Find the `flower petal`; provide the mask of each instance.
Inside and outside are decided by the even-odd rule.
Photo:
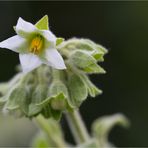
[[[36,32],[37,28],[35,27],[36,26],[31,23],[24,20],[20,17],[19,18],[17,22],[16,29],[16,33],[21,36],[25,38],[27,38],[32,34],[30,33]]]
[[[14,36],[9,38],[1,42],[0,43],[0,47],[2,48],[6,48],[16,52],[21,52],[21,50],[23,50],[28,47],[26,47],[27,45],[27,41],[23,38],[17,35]]]
[[[57,39],[55,35],[49,30],[38,30],[39,34],[44,37],[45,41],[45,48],[48,48],[50,46],[51,47],[55,47],[56,45],[56,39]]]
[[[44,63],[53,67],[57,69],[66,69],[66,67],[63,59],[59,52],[55,49],[47,49],[46,48],[45,53],[44,57],[45,55],[44,59],[45,57],[45,61],[43,61]]]
[[[33,54],[19,54],[20,62],[24,73],[27,73],[31,71],[36,68],[42,64],[41,60],[35,55]]]

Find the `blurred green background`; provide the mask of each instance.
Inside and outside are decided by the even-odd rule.
[[[94,2],[49,2],[45,1],[43,2],[0,2],[0,41],[1,41],[15,34],[13,28],[19,16],[30,22],[34,23],[39,19],[46,14],[49,16],[50,29],[58,36],[63,37],[66,39],[73,37],[81,37],[88,38],[104,46],[109,50],[109,54],[105,58],[105,62],[101,64],[106,70],[108,74],[104,75],[96,75],[90,76],[93,82],[104,91],[103,95],[99,96],[94,99],[90,98],[81,106],[81,112],[89,130],[92,121],[98,117],[104,115],[108,115],[120,112],[125,114],[131,120],[131,127],[127,130],[117,127],[112,131],[109,138],[115,145],[124,147],[137,146],[137,147],[148,146],[148,115],[148,65],[148,2],[100,2],[102,1]],[[36,128],[32,122],[26,119],[15,119],[12,117],[0,117],[0,146],[28,146],[31,140],[36,131]],[[5,81],[11,78],[15,73],[14,67],[19,63],[18,54],[1,48],[0,55],[0,81]],[[63,119],[63,126],[65,130],[65,135],[68,140],[72,141],[67,128],[67,125]]]

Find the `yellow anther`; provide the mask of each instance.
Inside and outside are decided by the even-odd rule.
[[[35,36],[32,40],[30,46],[30,50],[29,48],[30,52],[31,52],[35,54],[39,54],[42,50],[43,44],[43,37],[39,35]]]

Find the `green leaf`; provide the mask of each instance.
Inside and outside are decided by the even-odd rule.
[[[80,69],[87,73],[105,73],[105,70],[98,65],[97,62],[94,57],[93,57],[87,52],[82,51],[78,50],[76,50],[70,57],[70,62]]]
[[[63,42],[64,40],[64,38],[57,38],[56,41],[56,46],[57,46]]]
[[[70,74],[69,76],[68,83],[68,87],[70,95],[69,101],[72,106],[75,107],[79,107],[82,102],[87,98],[87,88],[85,84],[83,82],[79,76],[73,73],[74,74]]]
[[[45,16],[40,19],[35,25],[38,29],[45,30],[49,30],[48,17],[46,14]]]
[[[103,145],[102,141],[103,142],[107,143],[108,140],[107,140],[110,130],[116,125],[121,125],[125,127],[128,127],[129,126],[129,122],[127,118],[124,115],[120,114],[114,114],[116,115],[109,116],[105,116],[98,119],[93,123],[92,128],[93,133],[95,137],[99,140],[102,140],[100,141]]]

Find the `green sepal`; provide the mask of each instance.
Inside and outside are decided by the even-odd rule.
[[[32,100],[31,95],[33,87],[31,84],[30,87],[29,85],[27,89],[27,87],[23,87],[23,89],[26,95],[26,97],[20,98],[21,102],[20,100],[19,105],[20,110],[24,113],[25,116],[29,117],[29,106],[31,102],[31,98]]]
[[[0,97],[0,111],[3,110],[4,107],[6,102],[7,102],[6,98],[7,99],[4,95],[3,97]]]
[[[77,50],[72,53],[74,54],[71,54],[70,59],[69,59],[72,64],[73,64],[80,69],[87,73],[105,73],[105,70],[97,64],[97,62],[94,57],[89,54],[90,53],[83,51]]]
[[[63,42],[64,40],[64,38],[57,38],[56,41],[56,46],[57,46]]]
[[[67,88],[63,82],[59,80],[55,81],[53,81],[50,87],[49,94],[51,96],[54,98],[55,97],[62,93],[63,95],[62,94],[63,98],[69,97],[68,96],[68,92]]]
[[[13,26],[14,31],[16,32],[16,26]]]
[[[90,44],[88,45],[92,47],[90,48],[96,49],[100,52],[104,52],[102,53],[107,54],[108,52],[108,50],[104,47],[101,45],[96,43],[89,39],[80,39],[84,41],[82,42],[87,42],[85,43]]]
[[[63,42],[62,46],[59,48],[64,51],[65,50],[67,50],[67,52],[72,52],[76,50],[86,51],[90,53],[90,55],[91,55],[98,61],[102,61],[105,59],[103,58],[104,56],[107,52],[107,50],[102,46],[88,39],[83,39],[73,38],[68,40],[64,42]]]
[[[57,81],[53,81],[53,82],[50,87],[49,94],[52,98],[51,100],[51,104],[52,108],[57,110],[61,110],[65,109],[67,105],[66,102],[67,104],[66,100],[68,97],[68,91],[66,86],[62,81],[58,80]]]
[[[88,92],[91,97],[94,97],[98,95],[102,94],[102,90],[101,90],[94,85],[91,81],[88,76],[83,73],[80,73],[79,75],[83,81],[83,84],[84,82],[87,87],[88,91]]]
[[[95,49],[98,49],[96,50],[100,52],[101,51],[104,53],[102,54],[107,54],[108,52],[106,48],[101,45],[97,44],[94,42],[88,39],[85,39],[85,41]]]
[[[66,101],[65,103],[67,96],[68,98],[68,92],[67,88],[64,83],[59,80],[60,81],[53,81],[48,90],[46,99],[39,103],[38,105],[40,106],[44,106],[52,102],[53,104],[52,103],[53,107],[55,105],[57,110],[58,108],[59,110],[65,108],[66,106],[65,107],[66,103],[65,105]],[[61,103],[62,101],[62,104],[58,103],[58,99]],[[56,103],[56,105],[54,104]]]
[[[35,25],[38,29],[45,30],[49,30],[48,17],[48,15],[46,15],[40,19]]]
[[[0,106],[6,103],[7,100],[7,96],[1,96],[0,99]]]
[[[94,49],[95,49],[93,53],[92,52],[92,56],[98,61],[102,61],[100,62],[104,61],[104,55],[108,53],[108,50],[104,47],[101,45],[97,44],[94,42],[88,39],[85,39],[86,42]]]
[[[8,88],[8,84],[9,85],[6,81],[6,83],[0,83],[0,94],[3,95],[7,92]]]
[[[45,118],[49,118],[52,117],[50,109],[50,107],[51,109],[50,104],[46,104],[48,105],[42,107],[42,109],[41,113]]]
[[[52,117],[56,120],[59,121],[60,121],[60,120],[62,116],[62,111],[58,110],[55,110],[51,108],[51,111],[50,109]]]
[[[26,88],[20,85],[18,85],[13,88],[8,96],[8,99],[6,100],[8,100],[5,106],[7,108],[5,109],[12,110],[18,108],[19,108],[19,107],[23,100],[27,99],[27,95],[25,90],[24,89]]]
[[[15,85],[16,87],[16,84],[20,79],[22,75],[19,73],[17,74],[7,82],[4,82],[0,83],[0,95],[1,97],[9,94],[9,93],[14,87]]]
[[[78,108],[81,104],[87,97],[87,92],[88,94],[87,89],[87,88],[85,84],[86,83],[83,83],[82,79],[77,75],[73,73],[71,73],[70,75],[69,73],[68,85],[67,83],[70,95],[69,101],[71,105],[72,106]]]
[[[31,98],[31,101],[29,105],[29,109],[28,116],[32,116],[37,114],[38,113],[42,110],[42,107],[37,105],[44,100],[46,98],[47,94],[47,85],[43,84],[39,84],[36,88],[35,86],[35,90],[34,88]]]
[[[88,67],[86,67],[82,70],[85,72],[89,74],[105,74],[106,72],[102,67],[97,64],[93,63],[95,64],[93,64]]]
[[[8,96],[7,92],[8,94],[9,84],[7,83],[0,83],[0,109],[2,105],[3,106],[7,100],[8,99],[7,94]]]
[[[51,107],[56,110],[62,110],[66,109],[67,103],[64,95],[62,94],[64,93],[61,93],[55,97],[51,99]]]

